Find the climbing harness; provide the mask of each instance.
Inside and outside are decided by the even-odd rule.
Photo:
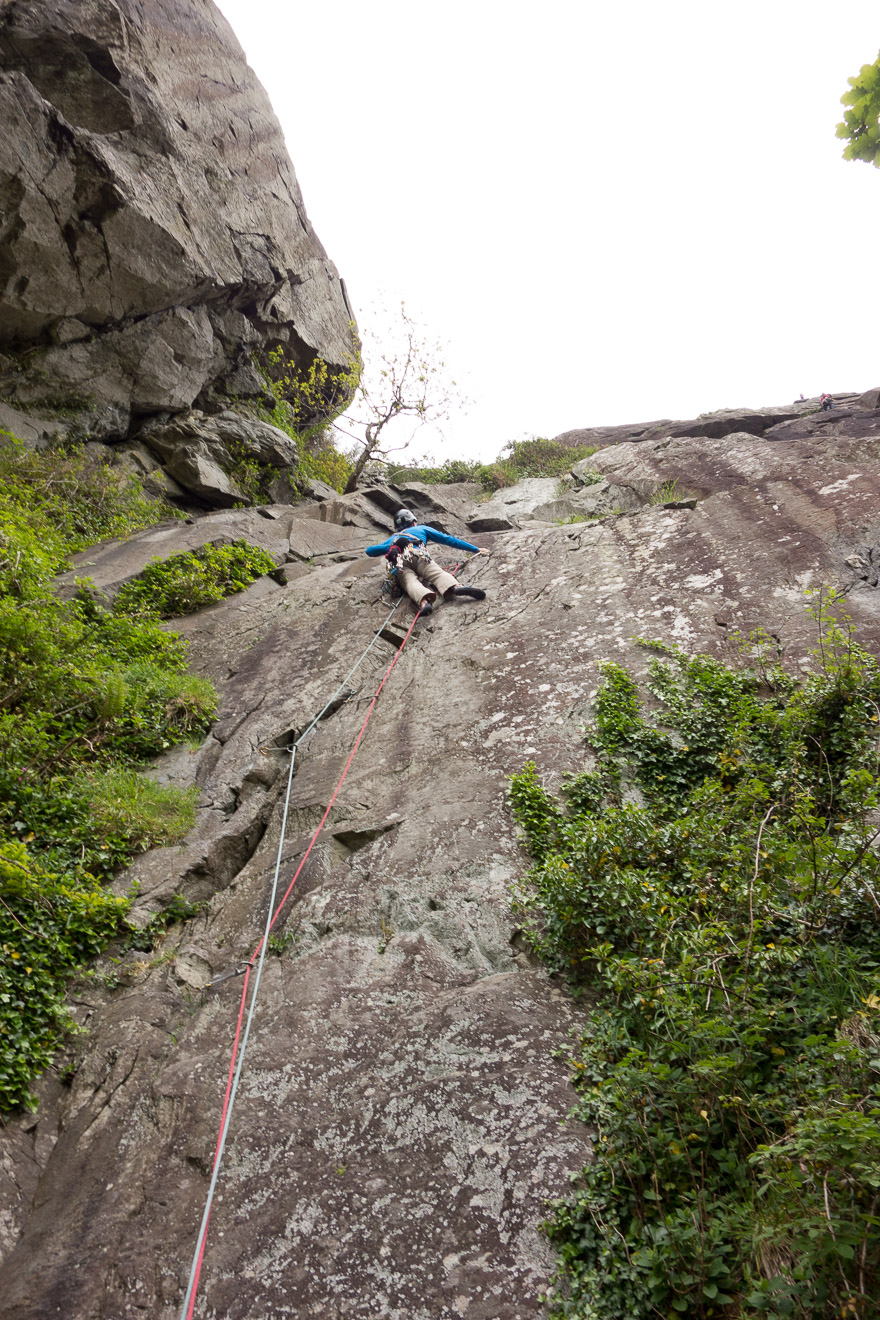
[[[241,974],[245,976],[234,1037],[211,1178],[181,1313],[181,1320],[192,1320],[197,1288],[204,1256],[209,1220],[254,1014],[269,936],[296,883],[327,820],[357,752],[376,703],[412,632],[421,612],[417,612],[375,691],[347,761],[320,822],[280,902],[276,902],[282,855],[288,819],[296,749],[314,728],[379,639],[399,604],[395,604],[369,644],[325,706],[291,748],[291,755],[273,883],[263,936],[247,963],[216,978],[212,985]],[[246,1020],[245,1015],[250,979],[256,961],[256,972]]]
[[[390,594],[395,590],[399,593],[403,592],[398,579],[398,568],[401,563],[405,566],[414,568],[417,561],[428,561],[432,558],[425,546],[420,543],[412,543],[407,545],[403,552],[393,561],[386,558],[386,573],[382,591]]]
[[[402,599],[404,593],[398,578],[397,569],[401,558],[404,565],[414,567],[415,562],[419,560],[431,560],[432,556],[425,546],[420,543],[408,545],[399,558],[398,564],[386,559],[386,570],[381,590],[383,595],[391,599]],[[454,575],[462,566],[462,560],[450,566],[441,565],[445,570]]]

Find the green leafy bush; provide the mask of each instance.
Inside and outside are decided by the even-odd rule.
[[[327,424],[343,412],[353,397],[362,373],[362,362],[355,324],[350,322],[351,346],[345,367],[335,371],[320,357],[315,358],[308,368],[298,367],[288,360],[281,346],[268,354],[268,367],[261,372],[275,400],[275,413],[280,414],[296,439],[308,446],[309,440],[326,437]]]
[[[128,901],[106,893],[92,876],[80,869],[74,880],[41,867],[22,843],[0,833],[0,1110],[31,1101],[30,1080],[47,1066],[59,1042],[74,1025],[63,1000],[68,976],[97,954],[124,927]]]
[[[836,135],[847,142],[842,154],[846,160],[861,160],[880,167],[880,54],[874,62],[862,66],[858,77],[848,79],[849,89],[841,99],[844,108],[844,121],[837,125]]]
[[[390,468],[388,474],[391,481],[404,478],[428,484],[442,484],[464,482],[479,482],[487,492],[516,484],[519,480],[530,477],[556,477],[564,475],[578,462],[596,452],[596,446],[566,446],[554,440],[534,438],[511,442],[494,463],[486,464],[477,461],[450,460],[438,467],[420,467]]]
[[[353,464],[350,458],[336,449],[330,440],[321,443],[315,442],[310,452],[300,452],[300,476],[306,479],[323,481],[339,492],[343,492],[353,469]]]
[[[11,507],[24,512],[33,527],[38,527],[47,538],[46,546],[56,555],[56,567],[69,555],[105,539],[121,537],[155,524],[163,519],[183,516],[163,501],[146,495],[138,479],[117,467],[94,461],[77,447],[52,447],[38,451],[29,448],[7,432],[0,430],[0,487],[7,515]]]
[[[132,615],[157,615],[165,619],[184,616],[246,589],[252,582],[275,567],[272,556],[260,548],[241,540],[225,546],[208,545],[153,562],[118,592],[114,607],[117,613]]]
[[[142,848],[179,839],[193,820],[193,794],[157,785],[136,771],[145,759],[182,740],[202,736],[213,716],[217,697],[210,683],[186,672],[186,644],[163,629],[156,615],[104,611],[85,590],[75,602],[61,602],[53,591],[53,575],[90,535],[124,534],[165,513],[160,505],[131,497],[131,491],[65,453],[29,455],[14,447],[0,453],[0,1108],[31,1103],[30,1082],[46,1065],[70,1022],[63,1003],[66,980],[124,928],[128,902],[108,894],[101,887]],[[241,564],[224,565],[223,582],[238,581]]]
[[[280,347],[269,353],[266,365],[255,363],[266,384],[271,404],[238,404],[243,409],[285,432],[297,444],[297,467],[288,474],[293,490],[302,490],[310,479],[322,480],[341,493],[354,467],[351,458],[336,447],[330,423],[349,405],[360,379],[362,364],[355,326],[351,323],[351,348],[346,366],[334,372],[323,359],[317,357],[307,369],[298,368],[288,360]],[[232,474],[245,492],[255,499],[262,497],[265,474],[243,457]]]
[[[532,945],[574,988],[598,1000],[571,1059],[581,1118],[596,1131],[595,1155],[572,1198],[557,1204],[548,1227],[561,1261],[552,1314],[588,1320],[638,1320],[649,1317],[873,1317],[880,1281],[880,862],[876,845],[880,782],[880,668],[821,607],[817,668],[799,683],[769,662],[741,671],[655,643],[647,684],[656,708],[647,715],[632,675],[616,664],[606,665],[590,737],[596,768],[568,777],[562,803],[544,791],[532,765],[512,780],[512,804],[536,863],[516,899]]]

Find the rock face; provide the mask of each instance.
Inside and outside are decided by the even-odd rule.
[[[590,427],[570,430],[555,436],[556,441],[573,446],[592,445],[601,448],[620,443],[655,441],[668,437],[693,437],[720,438],[733,433],[770,436],[790,423],[789,437],[812,434],[817,420],[819,424],[840,422],[840,414],[854,410],[858,412],[876,408],[876,391],[869,391],[866,395],[842,394],[835,396],[836,408],[830,413],[819,412],[819,397],[796,401],[789,407],[773,407],[762,409],[724,409],[687,421],[664,420],[631,425]]]
[[[880,418],[875,397],[805,434],[695,436],[615,443],[587,461],[603,482],[631,493],[627,511],[565,526],[534,516],[548,501],[544,480],[506,490],[521,526],[477,536],[493,553],[465,564],[461,577],[488,590],[487,601],[444,604],[414,632],[389,679],[323,834],[275,931],[215,1207],[196,1314],[234,1320],[288,1316],[388,1317],[392,1320],[537,1320],[552,1261],[537,1229],[547,1197],[566,1192],[568,1173],[589,1157],[589,1135],[564,1119],[573,1099],[558,1058],[574,1011],[566,995],[521,949],[507,889],[528,867],[505,804],[507,777],[531,759],[549,782],[584,764],[583,734],[602,658],[644,664],[632,637],[646,635],[740,660],[736,634],[762,625],[795,667],[814,643],[804,590],[828,583],[846,592],[861,643],[880,651]],[[66,1074],[45,1074],[38,1113],[12,1119],[2,1131],[0,1295],[4,1320],[60,1314],[106,1320],[138,1314],[161,1320],[177,1317],[205,1198],[241,984],[235,976],[206,988],[249,956],[262,934],[278,842],[289,743],[336,692],[338,697],[298,753],[280,876],[287,885],[332,794],[374,691],[410,621],[406,604],[388,621],[379,568],[360,548],[384,535],[399,503],[458,535],[487,514],[473,488],[416,486],[380,487],[302,507],[236,510],[154,530],[86,553],[79,564],[107,594],[151,558],[212,539],[245,535],[273,552],[280,570],[237,596],[181,622],[199,669],[217,681],[224,705],[212,734],[198,751],[178,750],[154,768],[160,779],[201,786],[199,825],[182,847],[145,854],[119,885],[139,880],[135,920],[144,923],[177,892],[205,907],[151,955],[130,954],[76,994],[73,1008],[89,1034],[73,1042]],[[568,499],[593,498],[601,483],[571,484]],[[356,674],[350,668],[378,631],[381,637]],[[680,486],[690,498],[654,500]]]
[[[308,365],[316,355],[339,367],[352,347],[351,315],[339,277],[311,228],[277,122],[229,27],[209,0],[0,0],[0,329],[0,396],[37,413],[63,408],[98,438],[124,438],[134,417],[184,409],[230,395],[259,397],[265,389],[251,358],[277,348],[295,365]]]

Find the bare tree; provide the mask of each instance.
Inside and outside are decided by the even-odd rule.
[[[368,462],[408,447],[417,429],[427,423],[436,423],[449,417],[451,411],[463,403],[455,384],[448,376],[440,347],[422,337],[417,326],[401,303],[399,318],[387,338],[398,347],[381,348],[374,332],[366,332],[363,354],[364,364],[353,405],[334,425],[334,429],[361,445],[344,493],[353,493]],[[395,426],[395,436],[389,437],[386,428],[402,419],[409,420],[408,430],[401,425]],[[401,438],[401,442],[389,446],[389,439]]]

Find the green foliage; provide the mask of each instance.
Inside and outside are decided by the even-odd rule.
[[[72,602],[61,602],[54,593],[53,575],[90,536],[125,534],[165,513],[162,506],[142,500],[103,469],[91,469],[79,456],[50,451],[34,457],[16,445],[4,449],[0,458],[0,859],[0,1108],[31,1103],[30,1082],[46,1065],[70,1022],[63,1003],[65,982],[123,928],[128,904],[100,888],[141,849],[179,839],[193,821],[194,795],[159,786],[135,771],[145,759],[182,740],[203,735],[213,715],[217,697],[209,683],[186,672],[186,644],[163,629],[155,616],[101,610],[86,589]]]
[[[190,902],[183,895],[174,894],[164,909],[153,916],[146,925],[140,928],[130,927],[125,948],[146,952],[152,951],[161,940],[170,926],[176,923],[188,920],[197,915],[203,909],[203,904]]]
[[[323,481],[342,492],[353,468],[352,460],[336,448],[330,424],[348,406],[360,380],[362,364],[354,323],[350,326],[352,345],[346,366],[334,373],[323,359],[316,358],[307,370],[294,367],[280,347],[269,354],[266,368],[259,368],[273,399],[271,406],[258,405],[254,410],[261,419],[285,432],[297,445],[298,461],[296,469],[289,474],[293,489],[301,489],[311,478]],[[231,474],[242,489],[255,500],[261,498],[263,474],[257,465],[243,457]]]
[[[276,410],[281,412],[297,439],[306,443],[313,436],[325,434],[327,423],[341,414],[349,404],[361,379],[362,363],[354,322],[350,327],[352,345],[344,368],[334,371],[318,356],[306,370],[291,363],[281,346],[268,354],[268,370],[263,375],[276,401]]]
[[[572,466],[596,452],[596,447],[587,445],[568,446],[554,440],[539,437],[511,442],[506,446],[507,456],[501,459],[502,464],[511,466],[518,478],[563,476]]]
[[[590,737],[596,766],[566,779],[562,803],[548,796],[531,765],[513,779],[511,802],[537,863],[516,896],[529,940],[546,961],[599,1000],[571,1059],[581,1118],[596,1132],[595,1155],[573,1197],[556,1205],[548,1228],[561,1261],[552,1314],[586,1320],[638,1320],[649,1317],[871,1317],[880,1282],[880,859],[876,845],[880,779],[880,669],[819,601],[820,645],[815,669],[798,683],[771,663],[740,670],[654,643],[647,685],[655,704],[648,715],[632,675],[616,664],[606,665]]]
[[[194,788],[183,792],[170,786],[164,786],[130,768],[111,766],[99,771],[87,771],[73,784],[74,791],[81,791],[86,799],[90,821],[99,842],[107,846],[113,838],[123,837],[129,850],[140,851],[159,845],[178,843],[194,825],[198,790]]]
[[[483,482],[483,477],[490,467],[477,460],[451,459],[439,466],[415,465],[398,466],[390,465],[388,475],[390,481],[415,480],[425,484],[450,484],[466,482]]]
[[[81,870],[74,880],[42,867],[21,843],[0,833],[0,1110],[31,1101],[30,1080],[47,1066],[60,1040],[74,1026],[64,1002],[64,990],[69,975],[99,952],[124,925],[128,901],[106,893],[92,876]]]
[[[464,460],[450,460],[439,467],[409,467],[389,470],[389,480],[394,481],[400,477],[428,484],[441,484],[463,482],[478,482],[488,491],[506,488],[524,478],[563,476],[578,462],[596,452],[596,446],[566,446],[556,441],[540,438],[509,442],[496,462],[489,464]]]
[[[836,136],[847,141],[842,155],[848,160],[861,160],[880,167],[880,54],[874,63],[863,65],[857,78],[848,79],[850,90],[840,99],[845,108],[843,122],[837,125]]]
[[[222,464],[223,469],[236,488],[254,504],[265,502],[268,492],[268,486],[277,475],[276,469],[263,467],[254,457],[244,444],[230,439],[226,441],[226,448],[232,462]]]
[[[267,952],[282,956],[295,946],[300,937],[300,932],[291,930],[284,930],[279,933],[270,934],[267,943]]]
[[[673,502],[694,498],[688,491],[679,488],[678,478],[667,480],[652,493],[649,499],[650,505],[662,505]]]
[[[316,480],[323,481],[339,492],[343,492],[354,467],[350,458],[336,449],[328,433],[320,433],[311,437],[308,443],[312,448],[300,452],[299,470],[300,476],[306,480]]]
[[[76,447],[56,447],[37,451],[30,449],[6,432],[0,430],[0,486],[5,511],[23,513],[47,540],[46,547],[59,567],[65,557],[104,539],[123,537],[165,519],[182,515],[162,501],[146,495],[137,479],[120,469],[96,462]]]
[[[129,615],[157,615],[162,618],[181,617],[244,590],[258,577],[275,568],[273,556],[241,539],[226,546],[205,545],[196,550],[178,554],[163,560],[155,560],[134,579],[122,587],[116,596],[115,611]]]

